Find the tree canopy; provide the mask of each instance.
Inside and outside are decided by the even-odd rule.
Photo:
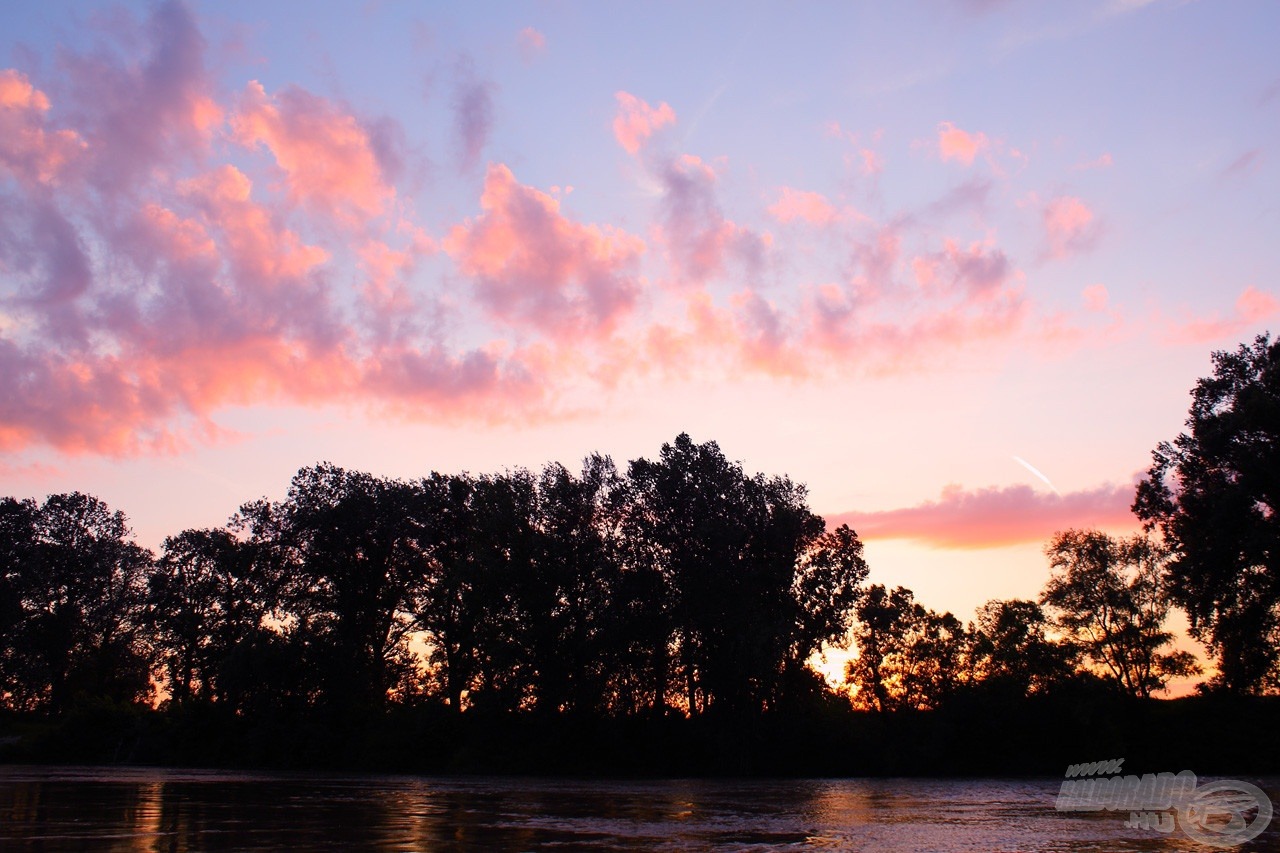
[[[1174,552],[1167,569],[1170,597],[1188,613],[1193,634],[1207,644],[1216,659],[1218,673],[1212,685],[1233,692],[1260,692],[1280,688],[1280,344],[1264,335],[1232,352],[1214,352],[1212,375],[1197,381],[1185,431],[1171,442],[1161,442],[1153,453],[1153,463],[1138,489],[1134,510],[1149,528],[1158,529]]]

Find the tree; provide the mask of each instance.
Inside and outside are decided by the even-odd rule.
[[[605,711],[609,703],[609,679],[620,666],[615,605],[618,585],[618,552],[613,535],[616,495],[622,482],[611,459],[594,455],[585,460],[581,476],[576,477],[560,464],[548,464],[537,479],[536,546],[532,570],[521,585],[521,609],[536,706],[540,711]]]
[[[738,463],[729,462],[714,441],[699,445],[683,433],[664,447],[657,461],[638,459],[629,464],[621,532],[627,544],[624,572],[637,587],[649,587],[646,645],[652,661],[645,669],[657,681],[652,693],[658,703],[675,702],[693,716],[713,709],[732,714],[756,712],[776,704],[791,676],[822,643],[843,637],[854,604],[854,591],[866,576],[859,540],[847,527],[828,536],[823,520],[807,509],[805,488],[784,477],[747,476]],[[825,592],[831,600],[811,613],[804,610]]]
[[[891,591],[878,584],[865,589],[857,605],[856,614],[858,623],[852,635],[859,654],[847,664],[846,681],[855,688],[854,701],[860,707],[880,712],[907,709],[937,708],[965,679],[968,637],[960,622],[950,613],[939,614],[917,603],[911,590],[900,586]]]
[[[0,523],[5,527],[3,620],[9,646],[4,656],[8,682],[3,691],[13,707],[63,712],[77,697],[99,697],[125,702],[139,702],[150,693],[151,651],[145,638],[145,583],[153,555],[133,542],[124,516],[94,497],[77,493],[52,495],[42,505],[6,500],[0,510]]]
[[[978,610],[976,625],[972,630],[975,680],[989,690],[1011,693],[1020,696],[1045,693],[1073,676],[1078,649],[1070,643],[1052,640],[1047,633],[1051,623],[1040,604],[1033,600],[990,600]]]
[[[322,700],[339,713],[358,713],[381,707],[390,691],[415,674],[407,644],[415,586],[420,575],[420,542],[429,535],[422,517],[413,511],[412,489],[399,481],[385,480],[325,463],[298,471],[284,502],[273,504],[263,501],[245,505],[232,526],[246,532],[275,617],[292,643],[301,644],[306,669],[315,675]]]
[[[1054,572],[1042,592],[1041,601],[1055,611],[1057,627],[1123,692],[1144,698],[1164,688],[1170,677],[1188,675],[1199,670],[1190,653],[1161,651],[1172,643],[1173,635],[1164,628],[1170,605],[1164,590],[1163,570],[1168,551],[1143,536],[1120,541],[1098,531],[1069,530],[1056,535],[1045,549]]]
[[[38,700],[29,688],[30,673],[26,672],[30,662],[22,646],[26,623],[24,588],[28,580],[29,566],[34,559],[37,506],[32,500],[0,499],[0,707],[26,708]]]
[[[1280,342],[1263,335],[1234,352],[1213,353],[1214,375],[1197,381],[1185,431],[1172,442],[1161,442],[1153,453],[1153,464],[1138,489],[1134,510],[1149,528],[1158,528],[1175,552],[1168,566],[1169,591],[1174,601],[1188,612],[1193,636],[1208,644],[1219,669],[1211,685],[1239,694],[1280,689]]]
[[[226,529],[191,529],[164,540],[163,553],[149,579],[149,612],[171,700],[180,703],[191,700],[230,702],[234,706],[242,703],[237,686],[242,681],[235,669],[243,664],[248,649],[257,646],[257,634],[268,633],[263,623],[270,606],[253,559],[253,549]]]

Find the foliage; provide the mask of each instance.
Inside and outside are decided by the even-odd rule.
[[[98,697],[125,702],[139,700],[149,693],[149,647],[145,633],[145,577],[153,555],[131,541],[125,517],[97,499],[78,493],[52,495],[42,504],[6,499],[0,509],[3,543],[3,601],[0,605],[0,630],[4,630],[3,683],[0,694],[11,708],[63,711],[78,697]]]
[[[900,586],[891,591],[878,584],[866,589],[855,608],[858,622],[853,634],[858,654],[847,666],[846,681],[855,688],[854,701],[858,707],[879,711],[937,708],[968,678],[965,662],[969,657],[970,638],[961,623],[950,613],[939,614],[916,603],[913,592]]]
[[[1073,644],[1051,638],[1048,633],[1051,623],[1039,603],[1028,600],[990,600],[978,610],[976,624],[972,629],[975,680],[982,683],[989,692],[1000,692],[1022,697],[1048,693],[1072,677],[1079,651]]]
[[[1168,567],[1168,589],[1173,600],[1188,612],[1193,635],[1207,643],[1219,667],[1212,685],[1238,694],[1280,689],[1280,343],[1263,336],[1233,352],[1215,352],[1213,375],[1199,380],[1192,392],[1193,401],[1186,424],[1188,431],[1157,446],[1146,478],[1139,486],[1134,510],[1149,528],[1158,528],[1174,551]]]
[[[1157,543],[1140,536],[1120,541],[1098,531],[1069,530],[1055,535],[1046,548],[1053,571],[1040,600],[1054,611],[1056,627],[1124,693],[1145,698],[1164,687],[1171,677],[1189,675],[1199,671],[1192,655],[1181,651],[1161,651],[1171,644],[1174,636],[1163,627],[1171,606],[1165,591],[1164,568],[1169,553]]]

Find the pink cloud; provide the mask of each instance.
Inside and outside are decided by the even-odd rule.
[[[545,50],[547,42],[544,34],[530,25],[520,30],[517,36],[517,42],[522,58],[526,63],[530,63]]]
[[[819,226],[831,224],[838,218],[838,212],[824,196],[815,192],[798,190],[784,185],[780,190],[779,200],[768,208],[768,212],[780,222],[785,223],[801,220]]]
[[[1083,171],[1110,168],[1115,164],[1112,155],[1105,152],[1094,160],[1079,163],[1073,168]]]
[[[481,200],[482,216],[454,228],[443,243],[446,251],[454,257],[461,271],[475,281],[478,297],[493,316],[509,323],[527,322],[544,331],[606,334],[632,309],[640,290],[635,268],[646,247],[641,239],[613,227],[577,224],[560,213],[559,202],[551,196],[519,183],[506,165],[494,165],[488,171]]]
[[[865,148],[861,148],[858,153],[861,160],[862,166],[861,172],[865,175],[873,175],[882,173],[885,165],[883,157],[873,149]]]
[[[1229,338],[1238,338],[1258,325],[1280,314],[1280,299],[1268,292],[1248,286],[1236,300],[1232,314],[1224,318],[1215,313],[1207,317],[1197,317],[1180,321],[1156,320],[1163,328],[1163,337],[1165,341],[1176,345],[1191,344],[1197,345],[1214,343]]]
[[[401,411],[411,417],[513,418],[545,410],[549,360],[537,347],[515,348],[493,341],[460,350],[442,339],[440,302],[413,287],[418,261],[437,250],[431,237],[393,208],[399,151],[394,122],[359,120],[336,104],[293,87],[273,95],[251,82],[230,112],[215,101],[202,63],[203,40],[185,5],[162,4],[139,33],[115,32],[141,60],[128,60],[104,47],[87,56],[64,53],[57,86],[74,127],[60,127],[57,106],[20,71],[0,71],[0,177],[0,233],[6,278],[13,285],[0,314],[0,449],[45,444],[67,452],[122,454],[166,451],[225,435],[211,418],[219,408],[236,404],[348,402]],[[630,281],[619,271],[643,244],[617,231],[577,227],[547,217],[541,222],[578,252],[572,280],[586,312],[623,298],[616,291]],[[272,165],[232,149],[237,165],[220,161],[226,150],[210,143],[230,113],[230,142],[271,151]]]
[[[977,155],[989,147],[989,140],[984,133],[970,133],[958,128],[952,122],[941,122],[938,127],[938,149],[940,158],[945,161],[956,160],[967,166],[972,165]]]
[[[665,163],[661,176],[664,189],[662,222],[658,231],[667,248],[672,268],[680,284],[687,286],[701,284],[724,273],[729,260],[735,260],[742,266],[749,278],[758,274],[773,237],[767,234],[758,234],[748,228],[740,226],[725,217],[716,195],[717,174],[714,168],[697,156],[686,154]]]
[[[490,82],[478,79],[470,61],[465,59],[458,64],[453,103],[456,136],[459,155],[458,161],[461,168],[468,171],[477,165],[493,129],[495,108],[494,101],[495,86]]]
[[[1093,212],[1081,199],[1073,196],[1060,196],[1049,201],[1042,209],[1042,220],[1047,246],[1045,253],[1047,257],[1058,258],[1090,249],[1095,245],[1101,234],[1101,226]]]
[[[81,54],[62,52],[59,57],[72,102],[77,107],[82,124],[76,130],[86,142],[86,152],[95,161],[88,174],[94,185],[117,195],[129,193],[150,177],[150,170],[162,162],[170,166],[193,161],[208,152],[211,140],[224,121],[225,110],[217,103],[214,83],[205,67],[206,44],[191,10],[183,3],[171,0],[156,5],[141,30],[116,53],[104,50]]]
[[[236,140],[247,146],[263,145],[270,151],[285,177],[291,200],[350,223],[382,214],[394,197],[395,189],[386,183],[369,133],[354,116],[329,101],[293,86],[271,97],[260,83],[253,81],[245,88],[231,122]]]
[[[1137,523],[1130,511],[1134,496],[1134,486],[1127,485],[1108,485],[1062,495],[1036,491],[1026,485],[967,490],[955,485],[946,486],[938,500],[898,509],[872,512],[846,512],[827,517],[829,525],[849,524],[864,540],[909,539],[938,548],[992,548],[1032,542],[1047,542],[1055,532],[1071,528],[1132,529]]]
[[[1085,287],[1081,294],[1085,306],[1088,311],[1095,313],[1101,312],[1106,309],[1108,302],[1108,292],[1106,287],[1101,284],[1096,284]]]
[[[0,164],[21,182],[29,184],[50,184],[56,180],[60,172],[85,149],[85,141],[73,130],[48,128],[46,120],[51,105],[47,96],[33,86],[25,75],[14,69],[0,70]]]
[[[618,112],[613,121],[613,130],[618,143],[630,154],[636,154],[647,141],[656,131],[669,124],[673,124],[677,118],[675,112],[665,101],[655,108],[637,97],[624,91],[618,91],[615,95],[618,105]]]
[[[962,248],[954,240],[946,239],[940,252],[914,258],[912,264],[917,281],[925,291],[936,292],[942,287],[963,290],[969,297],[982,298],[1000,292],[1014,275],[1014,269],[1004,252],[990,244],[974,242],[967,248]]]

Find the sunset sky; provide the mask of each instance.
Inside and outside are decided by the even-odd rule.
[[[185,527],[220,525],[247,499],[283,497],[293,471],[321,460],[394,477],[577,462],[594,450],[625,464],[685,431],[755,470],[808,483],[812,508],[832,521],[849,521],[866,541],[873,581],[910,586],[925,605],[968,619],[987,598],[1035,597],[1049,574],[1042,547],[1055,530],[1088,525],[1130,532],[1133,485],[1157,444],[1181,431],[1195,380],[1211,372],[1210,354],[1280,326],[1280,3],[1260,2],[923,0],[917,3],[548,3],[8,3],[0,20],[0,493],[21,496],[84,490],[127,512],[140,543],[152,547]]]

